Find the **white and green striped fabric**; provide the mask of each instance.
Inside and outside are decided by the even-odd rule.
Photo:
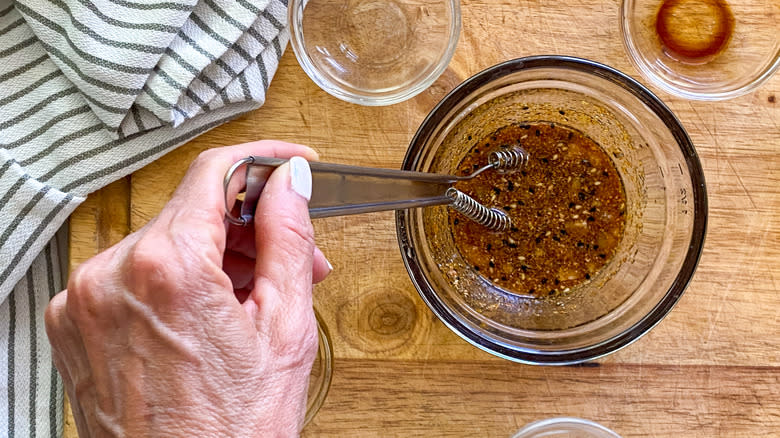
[[[72,211],[92,192],[138,169],[190,139],[238,115],[260,106],[287,42],[286,0],[18,0],[0,0],[0,437],[61,436],[63,387],[52,365],[43,322],[44,309],[51,296],[63,287],[62,245],[54,237]]]

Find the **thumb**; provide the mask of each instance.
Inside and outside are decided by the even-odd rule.
[[[303,308],[311,308],[312,268],[315,249],[313,230],[308,211],[308,202],[311,196],[312,178],[308,162],[300,157],[294,157],[273,172],[267,181],[258,203],[255,215],[255,240],[257,251],[255,271],[256,285],[250,296],[262,310],[263,303],[274,302],[284,303],[285,307],[292,306]]]

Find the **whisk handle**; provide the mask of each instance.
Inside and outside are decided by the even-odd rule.
[[[444,193],[457,178],[447,175],[387,169],[381,169],[320,162],[309,162],[312,173],[312,194],[309,204],[310,217],[316,218],[446,204],[453,201]],[[246,224],[252,219],[256,205],[268,177],[274,169],[288,160],[283,159],[253,156],[242,160],[242,164],[246,164],[246,191],[239,218],[227,216],[232,222]],[[225,192],[233,172],[237,171],[239,165],[232,168],[225,178]]]

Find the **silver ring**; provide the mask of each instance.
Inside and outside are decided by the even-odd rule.
[[[243,217],[236,217],[232,214],[229,206],[228,191],[229,184],[235,172],[244,164],[251,164],[254,162],[254,158],[250,156],[242,159],[233,164],[227,171],[224,177],[223,186],[225,205],[225,218],[232,224],[241,226],[245,226],[248,224],[248,220]]]

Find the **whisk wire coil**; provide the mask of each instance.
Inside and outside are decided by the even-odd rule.
[[[450,186],[445,195],[452,199],[451,207],[468,218],[488,228],[498,231],[506,231],[512,226],[511,219],[506,213],[497,209],[486,207],[466,194]]]
[[[489,157],[489,163],[494,169],[500,173],[507,173],[515,171],[525,166],[528,160],[528,153],[523,149],[517,146],[514,147],[501,149],[490,152]]]

